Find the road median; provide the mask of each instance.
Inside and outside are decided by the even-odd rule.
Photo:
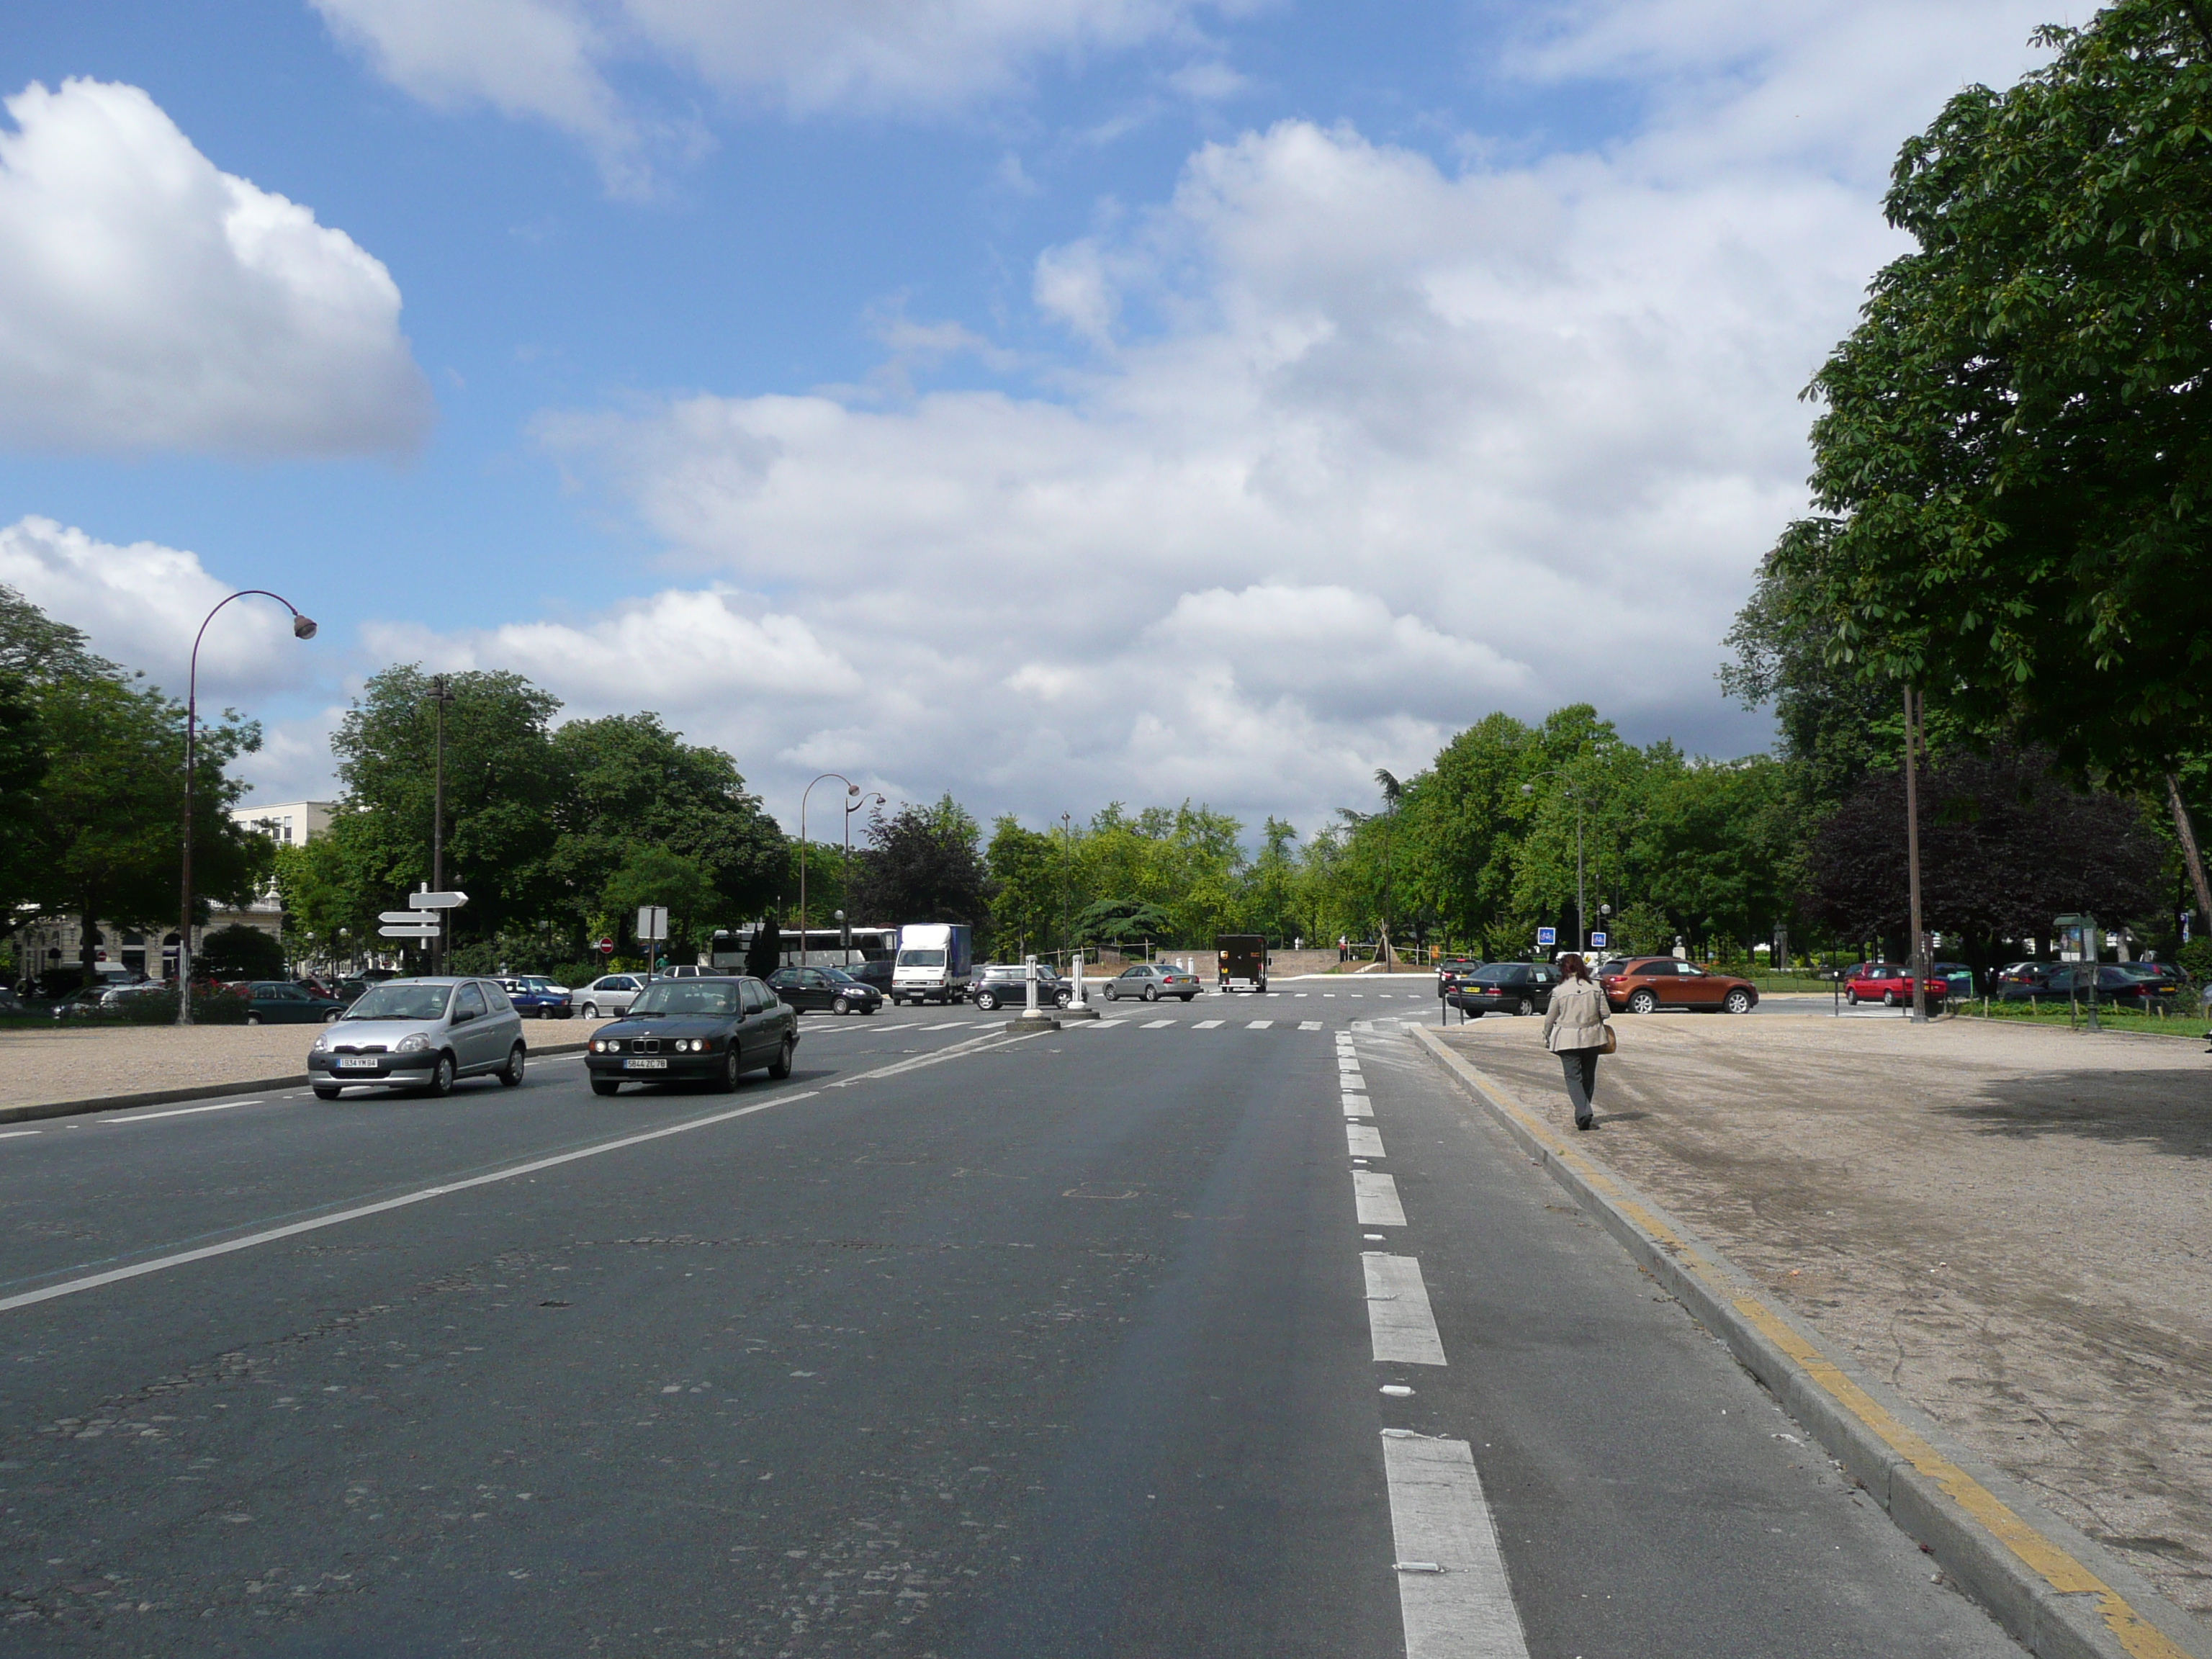
[[[1406,1028],[1440,1067],[1733,1352],[1954,1581],[1989,1610],[2032,1653],[2051,1659],[2212,1659],[2212,1636],[2125,1563],[2037,1504],[2018,1483],[1960,1448],[1929,1416],[1846,1358],[1771,1298],[1756,1281],[1593,1155],[1584,1142],[1563,1134],[1427,1028]]]

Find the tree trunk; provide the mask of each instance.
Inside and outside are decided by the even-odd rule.
[[[2208,886],[2207,878],[2194,834],[2191,817],[2179,793],[2175,775],[2167,773],[2164,780],[2179,840],[2182,848],[2187,872],[2196,897],[2198,915],[2204,920],[2209,932],[2212,930],[2212,886]]]

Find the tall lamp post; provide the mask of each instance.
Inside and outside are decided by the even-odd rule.
[[[877,792],[852,799],[858,794],[857,787],[848,789],[848,799],[844,809],[844,828],[842,880],[847,904],[851,902],[850,887],[852,849],[850,821],[853,815],[869,805],[887,804],[887,796]],[[850,968],[851,928],[846,911],[841,908],[837,913],[842,933],[842,942],[845,968]]]
[[[193,843],[196,762],[196,688],[198,653],[208,627],[218,612],[234,600],[250,596],[270,597],[292,614],[294,635],[302,641],[314,637],[318,625],[281,596],[267,590],[240,590],[217,603],[206,616],[196,635],[188,672],[187,723],[182,844],[180,921],[177,957],[179,999],[176,1024],[192,1024],[191,1006],[191,935],[193,916]]]
[[[807,850],[806,818],[807,799],[812,787],[822,781],[833,778],[846,784],[848,798],[857,798],[861,793],[859,787],[841,775],[827,772],[811,780],[802,794],[800,894],[799,966],[805,967],[807,960]]]
[[[443,891],[442,844],[444,817],[445,715],[447,708],[456,700],[445,675],[434,676],[423,698],[434,703],[435,736],[431,891]],[[428,951],[433,975],[442,972],[445,967],[445,948],[447,918],[440,914],[440,938],[430,942]]]
[[[1565,781],[1567,792],[1576,805],[1577,954],[1587,952],[1587,933],[1584,902],[1583,813],[1584,796],[1581,785],[1561,769],[1548,769],[1541,775],[1559,777]],[[1520,790],[1524,798],[1534,797],[1534,784],[1523,783]]]

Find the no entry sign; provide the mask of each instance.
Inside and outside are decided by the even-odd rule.
[[[615,941],[610,937],[602,937],[597,941],[596,949],[601,954],[611,954],[615,948]]]

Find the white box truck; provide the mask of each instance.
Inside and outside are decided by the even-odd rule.
[[[890,991],[895,1004],[963,1001],[968,999],[974,976],[970,926],[964,924],[910,924],[901,927]]]

